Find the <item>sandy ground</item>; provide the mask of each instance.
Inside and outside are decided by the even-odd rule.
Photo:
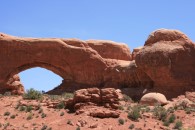
[[[158,130],[162,129],[165,130],[172,129],[175,123],[173,123],[168,127],[163,126],[163,122],[155,118],[151,112],[147,112],[142,114],[142,118],[137,121],[133,121],[128,119],[126,109],[122,110],[119,118],[105,118],[103,119],[99,118],[95,118],[85,115],[77,115],[74,113],[69,113],[64,109],[59,109],[49,108],[45,105],[41,105],[42,112],[39,112],[39,110],[33,110],[30,112],[21,111],[18,109],[16,109],[18,102],[23,100],[22,96],[4,96],[0,98],[0,129],[11,130],[67,130],[79,130],[78,126],[81,125],[80,130],[128,130],[130,125],[134,124],[134,130]],[[183,123],[183,128],[191,130],[195,130],[195,112],[191,112],[190,114],[186,114],[185,110],[178,110],[173,113],[176,115],[176,121],[180,119]],[[119,124],[118,119],[120,118],[124,120],[124,124]],[[42,118],[42,113],[46,114],[46,117]],[[26,118],[31,114],[31,120]],[[6,112],[11,113],[6,116],[5,114]],[[40,102],[38,101],[27,101],[30,102]],[[11,115],[15,115],[15,119],[14,116]]]

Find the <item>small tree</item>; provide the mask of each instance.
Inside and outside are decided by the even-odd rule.
[[[24,99],[33,100],[39,99],[38,100],[43,98],[43,97],[42,93],[38,91],[33,89],[32,87],[31,89],[27,90],[27,91],[23,96]]]

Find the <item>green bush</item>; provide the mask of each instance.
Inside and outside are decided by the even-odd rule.
[[[11,115],[10,117],[11,119],[15,119],[15,115]]]
[[[182,122],[181,121],[177,121],[175,124],[174,129],[179,129],[180,130],[182,127]]]
[[[59,95],[46,95],[52,100],[60,100],[61,98],[61,96]]]
[[[124,110],[124,107],[123,106],[119,106],[118,109],[120,110]]]
[[[52,127],[50,127],[46,130],[52,130]]]
[[[44,113],[42,113],[41,116],[43,118],[45,118],[47,115]]]
[[[121,126],[122,125],[125,123],[124,119],[120,118],[119,117],[118,122]]]
[[[75,96],[73,95],[75,94],[66,92],[62,94],[62,97],[65,99],[73,98]]]
[[[80,130],[80,127],[77,127],[76,130]]]
[[[27,117],[27,118],[25,119],[30,120],[34,117],[33,116],[31,112]]]
[[[43,113],[43,109],[41,107],[38,112],[39,113]]]
[[[19,109],[19,111],[25,111],[26,110],[26,106],[20,106]]]
[[[163,125],[165,126],[169,126],[170,124],[170,122],[168,121],[164,121]]]
[[[4,114],[4,116],[9,116],[10,114],[10,112],[6,111]]]
[[[11,96],[12,95],[10,91],[6,92],[5,91],[4,96]]]
[[[132,102],[133,101],[128,95],[124,94],[123,95],[123,99],[122,100],[126,102]]]
[[[27,91],[23,96],[24,99],[33,100],[39,99],[37,100],[39,100],[43,98],[43,97],[42,93],[38,91],[33,89],[32,87],[31,89],[27,90]]]
[[[175,113],[174,112],[175,109],[173,107],[169,107],[167,110],[167,112],[171,113]]]
[[[141,117],[140,110],[141,109],[140,106],[133,106],[135,107],[131,108],[132,109],[128,114],[128,118],[134,121],[137,121],[139,117],[140,118]]]
[[[129,129],[133,129],[135,126],[136,125],[132,124],[129,126]]]
[[[61,111],[60,116],[63,116],[64,114],[64,112],[62,112]]]
[[[30,112],[34,109],[33,108],[30,104],[30,106],[26,106],[26,112]]]
[[[71,120],[69,120],[68,119],[67,124],[72,124]]]
[[[155,106],[155,109],[154,107],[153,112],[154,116],[155,116],[160,120],[165,121],[165,119],[166,119],[168,114],[167,113],[166,109],[161,106]]]
[[[58,109],[64,109],[65,107],[65,105],[63,101],[62,101],[55,107]]]
[[[40,129],[42,130],[46,130],[47,129],[47,125],[42,125],[44,126]]]
[[[173,123],[175,121],[176,117],[174,114],[171,114],[169,118],[169,123]]]

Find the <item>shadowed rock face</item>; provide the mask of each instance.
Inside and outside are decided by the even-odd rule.
[[[9,88],[11,78],[20,72],[33,67],[42,67],[52,71],[60,76],[64,79],[62,84],[47,93],[59,94],[65,91],[71,92],[83,88],[96,87],[101,88],[106,87],[121,88],[123,92],[125,92],[130,95],[143,95],[143,89],[145,93],[152,91],[159,91],[164,94],[168,91],[173,90],[178,94],[186,90],[194,89],[195,83],[195,46],[188,37],[179,31],[162,29],[154,32],[150,35],[145,44],[144,47],[139,49],[134,56],[133,59],[129,49],[125,44],[120,44],[112,41],[96,40],[81,41],[77,39],[43,38],[20,38],[0,33],[0,92],[10,91],[14,93],[22,93],[23,91],[17,80],[17,86],[13,87],[13,83]]]

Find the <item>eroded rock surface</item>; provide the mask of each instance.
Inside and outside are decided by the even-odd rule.
[[[48,93],[54,94],[60,94],[66,91],[71,92],[80,89],[84,89],[93,87],[102,88],[110,87],[115,88],[120,88],[122,91],[131,96],[140,98],[144,94],[150,92],[159,92],[163,94],[168,98],[175,97],[188,91],[194,91],[195,87],[195,45],[186,35],[179,31],[175,30],[160,29],[150,34],[143,47],[134,49],[133,54],[131,54],[129,48],[124,44],[120,44],[115,42],[103,40],[92,40],[84,41],[76,39],[46,38],[21,38],[8,35],[1,33],[0,38],[0,93],[3,93],[8,90],[16,94],[22,94],[24,89],[19,82],[15,82],[10,85],[9,79],[20,72],[33,67],[42,67],[50,70],[57,74],[63,78],[63,83]]]
[[[104,118],[115,117],[119,117],[120,114],[117,110],[119,106],[119,101],[121,96],[122,98],[122,94],[120,92],[113,88],[106,88],[102,89],[96,88],[90,88],[86,89],[82,89],[75,92],[74,97],[73,99],[69,99],[69,100],[65,102],[67,108],[73,111],[76,111],[77,114],[82,114],[84,113],[90,116]]]
[[[11,77],[8,81],[6,85],[6,87],[2,88],[0,88],[1,91],[4,92],[11,92],[13,94],[23,94],[24,92],[24,87],[20,81],[20,78],[18,74],[14,74],[16,75],[13,75],[13,77]]]
[[[195,87],[195,45],[186,35],[179,31],[173,30],[161,29],[156,31],[151,34],[150,35],[146,41],[144,46],[137,54],[135,58],[136,65],[148,75],[154,83],[153,89],[152,91],[160,92],[166,95],[166,97],[170,98],[171,96],[173,97],[180,94],[185,92],[187,90],[194,91]]]

